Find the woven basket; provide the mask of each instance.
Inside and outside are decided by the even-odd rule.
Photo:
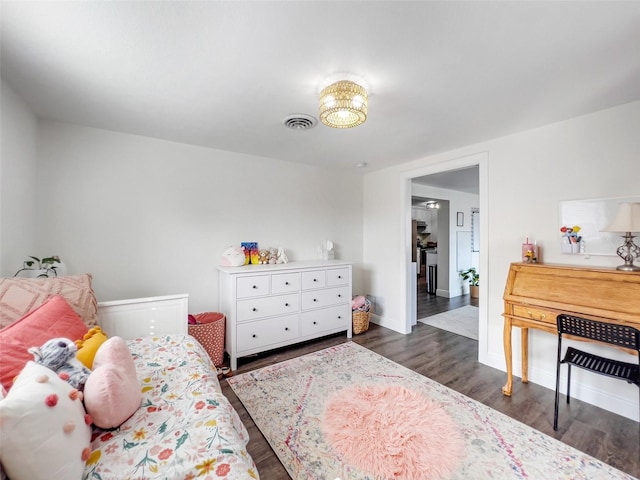
[[[362,311],[354,311],[352,314],[353,330],[353,334],[359,334],[367,331],[369,327],[370,312]]]
[[[205,349],[216,367],[223,365],[224,361],[225,333],[225,327],[226,319],[225,315],[217,312],[210,312],[206,313],[193,315],[200,324],[188,325],[188,333],[196,339]]]

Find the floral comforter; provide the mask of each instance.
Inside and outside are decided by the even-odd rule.
[[[95,429],[92,438],[92,452],[85,469],[83,480],[183,480],[199,478],[204,479],[259,479],[257,469],[246,449],[248,434],[236,412],[221,391],[215,369],[206,351],[189,335],[167,335],[159,337],[146,337],[128,341],[134,360],[143,395],[142,404],[136,413],[117,429],[107,431]]]

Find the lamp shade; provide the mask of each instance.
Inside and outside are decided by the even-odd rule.
[[[319,104],[320,120],[326,125],[333,128],[349,128],[357,126],[365,122],[367,117],[368,105],[368,95],[366,89],[362,86],[354,82],[347,80],[342,80],[331,84],[321,91]]]
[[[640,232],[640,203],[620,203],[614,219],[606,228],[602,229],[602,231],[609,232]]]

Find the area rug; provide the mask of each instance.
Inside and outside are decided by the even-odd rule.
[[[355,386],[400,386],[420,394],[438,404],[453,422],[464,445],[452,470],[444,476],[447,480],[492,479],[515,479],[630,480],[634,478],[614,468],[463,395],[352,342],[348,342],[327,349],[229,378],[228,382],[270,444],[292,479],[343,480],[384,480],[365,468],[359,468],[347,461],[323,433],[323,420],[329,400]],[[427,480],[426,474],[414,480]],[[403,409],[399,402],[394,408]]]
[[[424,324],[430,325],[438,328],[444,330],[476,340],[478,340],[479,307],[468,305],[462,307],[438,314],[417,320]]]

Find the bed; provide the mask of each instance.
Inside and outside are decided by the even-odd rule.
[[[83,479],[148,479],[163,478],[184,479],[201,477],[207,474],[212,478],[241,479],[258,478],[257,471],[246,449],[248,434],[234,409],[221,391],[215,371],[207,354],[197,341],[188,335],[145,336],[128,341],[143,394],[141,407],[115,431],[94,429],[91,446],[92,452],[84,472]]]
[[[97,304],[92,292],[80,303],[76,289],[70,293],[60,286],[65,277],[39,280],[51,290],[30,306],[29,312],[18,319],[10,318],[24,313],[22,305],[14,311],[15,279],[0,279],[0,320],[6,324],[0,332],[1,363],[15,349],[24,347],[27,342],[38,344],[48,335],[61,336],[61,332],[72,333],[68,323],[52,322],[50,303],[60,302],[60,297],[68,298],[65,317],[80,316],[84,329],[100,325],[110,337],[123,335],[135,367],[135,380],[141,394],[141,401],[131,416],[115,428],[77,427],[72,434],[54,433],[61,429],[55,423],[60,416],[38,401],[28,413],[35,423],[31,432],[24,424],[13,425],[8,404],[26,373],[21,373],[0,404],[0,458],[11,480],[47,478],[114,480],[193,479],[198,478],[259,479],[258,471],[247,450],[248,434],[238,415],[221,391],[215,367],[203,347],[186,332],[186,296],[158,297]],[[23,339],[19,330],[26,324],[32,327]],[[90,290],[91,276],[82,280]],[[29,409],[18,397],[20,410]],[[79,410],[78,403],[65,399],[71,406]],[[83,452],[82,462],[78,461],[80,445]],[[3,385],[8,374],[2,370]],[[64,414],[71,415],[79,412],[67,410]],[[64,408],[62,400],[55,409]],[[75,319],[74,328],[79,328]]]

